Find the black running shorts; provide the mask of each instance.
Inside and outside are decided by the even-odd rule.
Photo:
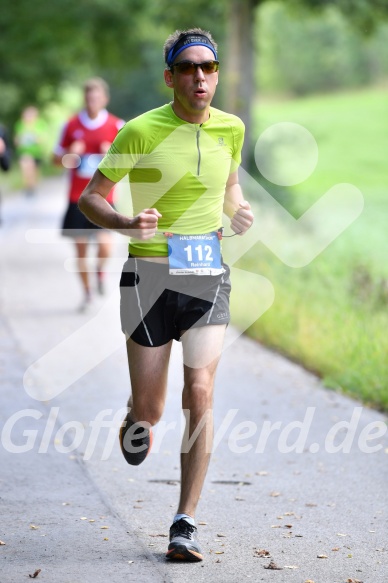
[[[78,203],[73,202],[69,202],[62,224],[62,235],[68,237],[75,239],[80,238],[91,238],[95,236],[95,234],[102,230],[101,227],[94,224],[79,210]]]
[[[124,265],[120,281],[121,302],[120,307],[122,331],[140,345],[151,347],[164,345],[173,339],[179,340],[182,332],[191,328],[217,324],[228,324],[230,319],[229,298],[231,289],[229,267],[224,263],[224,274],[213,276],[181,275],[170,275],[167,264],[148,261],[130,256]]]

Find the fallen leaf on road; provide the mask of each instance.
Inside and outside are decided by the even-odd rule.
[[[307,580],[303,583],[314,583],[314,581],[312,580]]]
[[[35,530],[39,529],[40,527],[33,524],[30,524],[30,529]]]
[[[110,539],[106,537],[102,540],[107,541]]]
[[[31,578],[36,578],[39,574],[41,571],[41,569],[37,569],[32,576],[30,573],[29,576]]]
[[[280,496],[280,492],[279,492],[274,491],[270,493],[271,498],[272,497],[276,497]]]
[[[2,546],[6,545],[6,543],[0,540],[0,546]]]
[[[284,527],[285,528],[291,529],[292,527],[292,525],[290,524],[285,524]]]
[[[316,558],[323,559],[327,559],[328,557],[327,555],[321,554],[316,556],[318,557]]]
[[[268,566],[264,566],[265,569],[274,570],[282,570],[283,568],[278,566],[272,561],[271,561]]]
[[[101,526],[100,529],[109,529],[109,526]]]
[[[93,519],[89,519],[88,523],[89,521],[89,523],[93,523],[96,521]]]
[[[65,502],[61,504],[64,506],[67,506],[71,504],[69,502]]]
[[[215,554],[224,554],[224,551],[215,551]]]
[[[148,536],[155,537],[166,537],[169,535],[165,534],[151,534]]]
[[[222,560],[218,559],[214,562],[217,563],[221,563],[221,561]]]
[[[271,525],[271,528],[281,528],[281,525]]]
[[[338,533],[337,532],[337,536],[346,537],[347,535],[348,534]]]
[[[289,566],[285,566],[282,568],[287,569],[297,569],[300,567],[293,565]]]
[[[334,547],[336,548],[332,548],[332,551],[338,551],[341,549],[338,547]]]
[[[87,517],[81,517],[80,520],[87,520]]]
[[[131,560],[127,562],[130,564],[135,563],[133,562],[135,561]]]
[[[198,522],[199,525],[207,525],[207,522],[199,521],[201,522]]]
[[[217,537],[226,537],[226,535],[224,534],[217,534]]]
[[[346,583],[363,583],[363,582],[357,579],[349,578],[348,578]]]
[[[255,550],[255,555],[262,557],[266,557],[270,556],[270,552],[269,551],[264,549],[259,549],[261,550]]]

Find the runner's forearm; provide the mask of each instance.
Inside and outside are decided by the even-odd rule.
[[[81,196],[78,204],[81,211],[91,222],[103,228],[114,230],[126,234],[128,230],[132,227],[132,220],[129,218],[122,215],[115,211],[102,195],[97,192],[89,191],[86,189]]]
[[[103,228],[114,230],[126,234],[131,227],[132,219],[120,214],[112,208],[106,199],[111,191],[115,184],[98,170],[97,170],[81,195],[78,204],[80,210],[91,222]]]
[[[155,208],[144,209],[134,217],[128,217],[117,212],[113,208],[106,200],[108,196],[115,184],[98,170],[97,170],[82,194],[79,200],[79,208],[84,215],[93,223],[104,228],[114,230],[124,235],[145,240],[153,237],[157,230],[158,219],[162,216]]]
[[[240,184],[237,182],[226,187],[223,210],[226,215],[230,218],[234,217],[233,216],[240,207],[240,204],[244,202],[244,198]]]

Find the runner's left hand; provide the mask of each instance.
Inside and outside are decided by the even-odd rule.
[[[254,217],[249,202],[245,201],[239,204],[240,208],[236,211],[231,220],[231,228],[237,235],[242,235],[249,229],[253,222]]]

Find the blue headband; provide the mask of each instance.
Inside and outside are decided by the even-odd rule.
[[[216,60],[217,60],[217,53],[213,45],[209,39],[205,35],[199,34],[190,34],[188,33],[179,38],[174,44],[171,48],[167,56],[166,61],[167,65],[170,67],[176,58],[182,51],[191,46],[204,46],[210,49],[213,53]]]

